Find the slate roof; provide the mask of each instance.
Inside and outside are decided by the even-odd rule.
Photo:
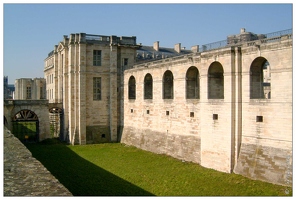
[[[178,53],[174,48],[170,48],[160,47],[159,48],[157,52],[152,46],[141,46],[137,51],[136,61],[138,62],[151,60],[155,60],[165,58],[182,55],[192,53],[192,51],[190,50],[181,49],[180,53]]]

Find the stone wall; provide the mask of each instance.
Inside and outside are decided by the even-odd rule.
[[[291,185],[290,169],[292,146],[292,39],[286,36],[274,41],[263,40],[248,42],[240,46],[227,47],[219,49],[197,53],[136,65],[131,69],[126,70],[124,74],[124,124],[121,142],[157,153],[166,154],[181,159],[198,163],[205,167],[229,173],[234,172],[252,178],[284,185]],[[270,79],[271,99],[252,99],[250,93],[252,67],[260,68],[265,60],[269,62],[271,75]],[[199,76],[199,99],[186,99],[187,70],[193,67],[197,68]],[[169,70],[173,75],[173,99],[163,99],[163,76]],[[146,74],[151,74],[153,81],[153,99],[145,99],[144,82]],[[129,99],[129,83],[130,77],[135,77],[135,99]],[[215,88],[220,93],[223,89],[223,95],[211,96],[209,90]],[[209,69],[213,67],[222,66],[223,70]],[[223,77],[215,74],[223,72]],[[223,84],[220,88],[216,83]]]
[[[240,174],[253,179],[266,181],[277,184],[292,186],[292,174],[293,170],[292,165],[292,149],[284,149],[275,147],[267,146],[263,146],[259,144],[249,144],[243,143],[241,146],[238,162],[234,170],[235,173]]]
[[[4,178],[3,176],[4,184],[3,192],[4,190],[4,196],[72,196],[68,189],[63,186],[39,161],[34,158],[29,150],[16,138],[13,135],[5,126],[3,130],[4,134],[4,170]]]

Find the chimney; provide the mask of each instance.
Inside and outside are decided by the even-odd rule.
[[[245,28],[241,28],[240,33],[245,33],[246,29]]]
[[[195,53],[199,52],[199,45],[195,45],[197,46],[192,46],[191,49],[192,52]]]
[[[175,44],[174,49],[177,53],[180,53],[181,51],[181,43],[177,43],[179,44]]]
[[[155,41],[157,42],[154,42],[153,47],[155,51],[159,51],[159,41]]]
[[[68,39],[68,37],[69,36],[65,35],[63,37],[64,39],[63,41],[65,44]]]

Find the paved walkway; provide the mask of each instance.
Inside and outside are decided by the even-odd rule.
[[[72,194],[37,160],[33,157],[30,151],[4,126],[4,170],[4,190],[3,192],[4,196],[72,196]]]

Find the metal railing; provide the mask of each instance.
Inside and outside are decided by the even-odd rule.
[[[288,30],[284,30],[270,33],[266,34],[264,34],[266,38],[267,40],[267,38],[280,37],[284,35],[288,35],[293,33],[292,29],[286,29]]]
[[[91,40],[102,41],[102,36],[98,35],[96,35],[86,34],[85,37],[86,40]]]
[[[215,49],[221,48],[227,46],[227,40],[224,40],[216,42],[203,45],[200,46],[199,51],[200,52],[202,52]]]
[[[293,33],[292,29],[286,29],[288,30],[284,30],[270,33],[266,34],[262,34],[266,37],[265,38],[260,40],[264,43],[271,42],[275,42],[281,39],[282,36],[287,35],[292,35]],[[223,40],[221,41],[220,41],[203,45],[200,46],[199,51],[200,52],[208,51],[210,50],[222,48],[232,44],[228,44],[227,40]],[[248,45],[253,44],[255,40],[253,41],[247,41]]]

